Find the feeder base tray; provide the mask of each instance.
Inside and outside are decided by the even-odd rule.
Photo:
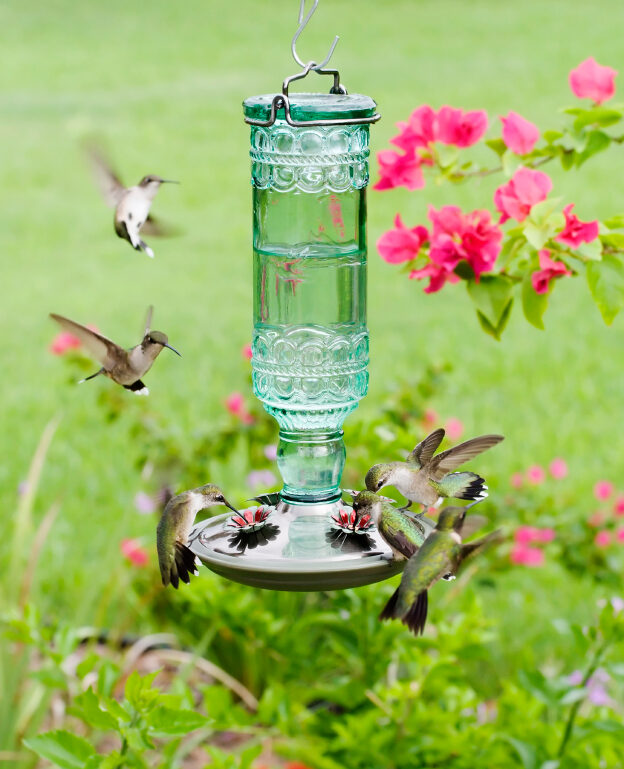
[[[402,571],[406,561],[394,560],[390,549],[371,522],[361,529],[351,523],[351,508],[341,502],[299,505],[282,502],[273,507],[250,508],[246,519],[241,516],[221,515],[201,522],[194,527],[189,538],[189,547],[209,569],[226,578],[251,586],[275,590],[300,591],[333,590],[361,586],[384,580]]]

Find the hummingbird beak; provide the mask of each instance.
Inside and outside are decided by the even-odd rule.
[[[237,513],[237,515],[240,511],[225,500],[224,500],[223,504],[235,513]]]
[[[173,347],[167,343],[164,343],[163,346],[166,347],[171,350],[175,353],[182,357],[180,353]]]
[[[180,184],[180,182],[175,180],[173,180],[161,179],[161,183],[173,183]]]

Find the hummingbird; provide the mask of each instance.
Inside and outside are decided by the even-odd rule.
[[[219,487],[212,484],[207,484],[195,489],[183,492],[174,497],[167,503],[157,527],[157,550],[162,582],[165,587],[171,583],[177,590],[180,580],[188,584],[190,580],[190,574],[198,575],[195,556],[187,546],[188,538],[198,511],[214,505],[224,505],[236,513],[240,512],[227,501]]]
[[[353,509],[360,516],[368,514],[372,517],[381,535],[390,547],[395,557],[400,560],[411,558],[434,529],[433,523],[422,516],[415,518],[394,507],[391,501],[370,491],[361,491],[355,498],[353,502]]]
[[[65,317],[53,313],[49,316],[61,325],[63,329],[77,337],[93,357],[102,364],[101,368],[93,374],[80,381],[84,382],[103,374],[122,386],[138,395],[149,395],[149,391],[141,379],[150,369],[154,361],[165,346],[180,356],[179,352],[169,344],[167,335],[163,332],[150,330],[153,309],[150,305],[147,314],[144,335],[142,341],[134,347],[126,350],[101,334]]]
[[[475,501],[479,501],[487,497],[487,486],[483,478],[472,472],[451,472],[463,464],[504,439],[501,435],[484,435],[464,442],[434,456],[434,453],[444,438],[445,431],[442,427],[430,434],[414,448],[405,461],[397,461],[373,465],[367,474],[365,481],[368,490],[375,492],[387,485],[395,486],[407,499],[408,503],[403,509],[408,510],[414,502],[422,504],[424,509],[429,506],[440,504],[444,497]]]
[[[140,232],[155,235],[165,235],[168,231],[149,213],[153,200],[163,183],[180,183],[152,174],[145,175],[137,185],[126,188],[99,149],[90,146],[89,154],[103,195],[107,204],[114,209],[114,229],[119,238],[126,239],[134,249],[143,251],[152,259],[155,252],[140,238]]]
[[[471,516],[466,524],[466,507],[449,507],[442,509],[435,529],[413,556],[409,559],[402,576],[400,584],[387,603],[380,615],[380,619],[399,618],[415,635],[422,634],[426,623],[428,604],[428,589],[441,578],[454,577],[459,567],[466,558],[480,551],[493,541],[500,541],[501,536],[500,531],[496,531],[476,541],[466,544],[462,544],[462,536],[468,536],[486,522],[481,516]]]

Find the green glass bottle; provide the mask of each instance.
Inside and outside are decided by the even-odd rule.
[[[332,93],[290,95],[288,122],[283,108],[277,110],[273,124],[251,126],[251,144],[253,203],[254,290],[253,374],[254,392],[280,426],[277,463],[284,482],[281,498],[296,505],[337,500],[345,458],[342,424],[368,390],[368,331],[366,325],[366,187],[368,183],[369,124],[375,113],[375,102],[367,96]],[[244,101],[245,118],[259,122],[270,122],[274,96],[256,96]]]

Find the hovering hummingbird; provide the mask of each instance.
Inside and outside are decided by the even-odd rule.
[[[167,230],[149,213],[152,202],[162,183],[180,183],[151,174],[145,175],[137,185],[126,188],[101,152],[91,145],[89,153],[101,190],[107,204],[115,209],[114,226],[116,234],[130,243],[134,249],[144,251],[150,258],[154,256],[153,250],[141,239],[140,232],[157,236],[166,234]]]
[[[236,513],[240,512],[226,500],[221,490],[216,485],[207,484],[192,490],[186,491],[172,498],[167,504],[157,527],[157,552],[162,580],[164,587],[171,583],[177,590],[180,580],[188,584],[190,580],[190,574],[198,575],[195,556],[187,546],[188,538],[198,511],[214,505],[224,505]]]
[[[355,498],[353,502],[353,509],[360,516],[368,514],[372,517],[382,537],[391,548],[395,557],[401,560],[411,558],[435,528],[432,522],[421,516],[417,518],[411,516],[393,506],[391,501],[370,491],[361,491]]]
[[[415,502],[422,504],[424,508],[437,504],[445,497],[468,500],[479,501],[487,497],[487,488],[483,478],[472,472],[451,472],[469,460],[503,440],[503,435],[486,435],[471,439],[433,456],[445,435],[444,429],[438,428],[417,445],[404,462],[398,461],[374,465],[367,473],[365,481],[367,489],[376,492],[384,486],[389,485],[395,486],[407,499],[409,503],[402,509],[407,509]]]
[[[380,619],[399,618],[415,635],[422,634],[426,623],[428,604],[428,589],[441,578],[455,575],[463,560],[481,550],[488,544],[501,539],[501,533],[497,531],[471,543],[462,544],[462,536],[468,536],[486,521],[480,516],[471,516],[465,524],[466,507],[446,507],[441,511],[436,528],[407,564],[404,570],[400,584],[387,603],[380,615]]]
[[[117,383],[139,395],[148,395],[149,391],[141,379],[150,369],[155,359],[165,346],[180,356],[178,351],[169,344],[167,335],[162,332],[150,330],[153,309],[150,305],[147,314],[144,336],[140,344],[126,350],[104,336],[82,325],[62,316],[53,313],[49,316],[61,325],[63,329],[77,337],[93,357],[102,364],[102,368],[80,382],[88,381],[102,374],[107,376]]]

